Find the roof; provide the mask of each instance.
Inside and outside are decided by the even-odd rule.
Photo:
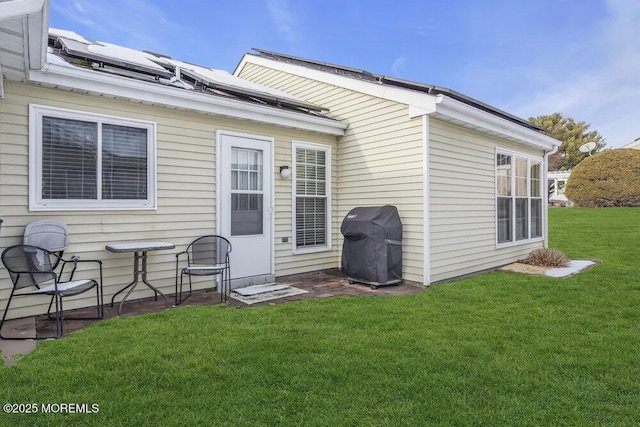
[[[305,102],[287,93],[248,81],[224,71],[175,60],[168,56],[147,51],[140,51],[104,42],[87,39],[71,31],[51,28],[49,32],[48,43],[48,55],[63,59],[71,67],[79,67],[97,72],[111,74],[165,86],[204,93],[209,95],[223,97],[321,116],[328,109]],[[65,64],[58,60],[58,64]],[[51,62],[56,58],[50,58]]]
[[[638,138],[633,141],[619,148],[625,148],[629,149],[631,148],[636,149],[640,149],[640,138]]]
[[[166,55],[135,50],[107,43],[90,40],[70,31],[48,28],[49,0],[0,0],[0,99],[4,97],[4,81],[8,80],[31,83],[43,86],[181,110],[226,117],[338,136],[343,135],[348,125],[326,116],[327,109],[303,101],[286,93],[236,77],[226,72],[175,60]]]
[[[257,52],[257,56],[282,62],[295,64],[332,73],[359,80],[372,82],[377,84],[401,88],[433,95],[443,95],[461,102],[465,104],[499,117],[534,131],[544,132],[548,130],[530,122],[484,103],[448,88],[406,80],[386,76],[369,72],[364,70],[283,54],[255,48],[253,50]]]

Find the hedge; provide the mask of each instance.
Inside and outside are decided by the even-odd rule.
[[[640,206],[640,150],[630,149],[615,149],[604,151],[589,157],[578,164],[572,171],[567,183],[565,193],[566,197],[576,205],[586,207]]]

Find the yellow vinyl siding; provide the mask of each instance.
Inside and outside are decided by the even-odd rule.
[[[423,232],[424,216],[423,194],[424,182],[423,176],[422,123],[420,118],[410,119],[406,105],[290,74],[247,63],[239,74],[243,78],[287,92],[313,104],[329,108],[328,116],[350,123],[345,136],[339,138],[337,146],[337,179],[333,180],[337,187],[337,197],[332,200],[337,209],[337,222],[334,235],[334,246],[341,252],[343,238],[339,231],[340,224],[350,209],[359,206],[372,206],[388,204],[397,206],[404,227],[403,240],[403,279],[424,282]]]
[[[302,257],[291,253],[291,180],[283,180],[279,174],[279,165],[291,165],[291,141],[296,140],[330,145],[335,154],[335,137],[274,126],[177,110],[5,81],[5,98],[0,100],[0,216],[3,220],[0,241],[0,250],[21,242],[25,224],[36,219],[56,218],[69,224],[71,236],[67,254],[78,254],[84,259],[103,259],[105,302],[133,278],[133,253],[114,254],[105,250],[105,245],[116,242],[138,240],[168,241],[177,245],[175,250],[151,252],[149,259],[149,279],[165,293],[173,294],[175,281],[175,253],[185,248],[188,242],[199,236],[216,232],[216,154],[215,132],[219,129],[275,138],[274,169],[275,274],[279,276],[339,266],[337,249]],[[29,125],[28,108],[30,103],[155,122],[157,126],[157,181],[158,209],[153,211],[135,210],[113,211],[60,211],[31,213],[28,209],[28,139]],[[48,298],[16,298],[15,305],[24,309],[12,309],[9,317],[19,317],[47,311]],[[12,285],[5,268],[0,270],[0,311],[5,306]],[[67,309],[94,304],[90,296],[64,304]],[[149,297],[153,293],[143,286],[139,286],[131,298]],[[340,220],[334,207],[331,215],[335,240]],[[212,287],[211,278],[197,283],[197,288]],[[332,192],[336,187],[337,177],[334,172]],[[282,237],[289,237],[289,243],[281,243]]]
[[[496,219],[495,192],[495,151],[497,147],[536,156],[543,157],[543,152],[525,148],[513,143],[432,118],[430,122],[430,148],[431,246],[431,280],[435,282],[496,267],[521,259],[532,249],[543,246],[543,242],[527,243],[496,249],[495,223]]]

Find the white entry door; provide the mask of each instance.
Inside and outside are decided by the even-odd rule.
[[[263,283],[273,280],[272,197],[272,139],[219,131],[218,136],[218,190],[217,205],[219,234],[229,239],[232,245],[232,252],[230,256],[232,287]]]

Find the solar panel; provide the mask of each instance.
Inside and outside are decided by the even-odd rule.
[[[316,114],[329,110],[328,109],[305,102],[287,93],[251,82],[221,70],[216,70],[175,60],[168,56],[147,51],[140,51],[107,43],[89,40],[70,31],[51,29],[49,33],[50,46],[59,49],[58,55],[89,61],[92,68],[118,75],[168,85],[186,90],[198,90],[216,96],[226,96],[251,102],[291,109]]]

